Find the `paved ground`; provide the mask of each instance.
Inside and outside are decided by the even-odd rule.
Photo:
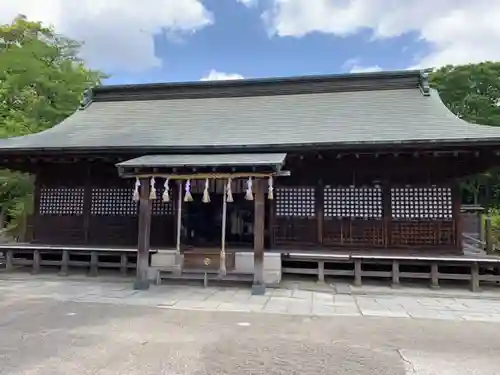
[[[333,294],[327,291],[322,292],[294,289],[269,289],[265,296],[251,296],[248,288],[203,288],[199,286],[176,286],[170,285],[154,286],[148,291],[132,291],[130,281],[117,278],[112,282],[101,282],[87,278],[79,280],[51,276],[45,277],[22,274],[6,276],[0,282],[0,294],[6,298],[28,300],[38,298],[49,298],[64,302],[101,303],[121,305],[159,307],[164,309],[269,313],[322,316],[381,317],[413,319],[432,319],[456,321],[477,321],[500,323],[500,300],[493,294],[486,295],[469,293],[456,298],[449,296],[437,296],[430,291],[416,295],[405,295],[405,291],[394,291],[390,294],[371,293],[364,295]],[[500,324],[496,328],[500,331]]]
[[[373,374],[394,375],[412,374],[439,375],[495,375],[500,373],[500,329],[493,323],[345,316],[325,317],[227,312],[188,311],[103,303],[64,302],[53,298],[12,297],[0,292],[0,373],[4,375],[160,375],[280,374],[321,375]]]

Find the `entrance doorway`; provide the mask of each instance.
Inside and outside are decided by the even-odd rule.
[[[188,203],[183,203],[182,218],[182,230],[181,243],[188,248],[221,248],[221,241],[223,200],[223,194],[210,194],[210,203],[202,203],[202,194],[196,193],[192,193],[193,201]],[[226,246],[229,248],[253,248],[253,243],[254,233],[253,229],[254,223],[254,202],[245,200],[244,194],[232,194],[235,201],[227,204],[226,227]]]

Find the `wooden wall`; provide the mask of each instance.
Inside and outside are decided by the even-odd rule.
[[[348,248],[353,249],[384,248],[429,249],[459,252],[461,247],[459,210],[460,198],[455,188],[457,175],[466,162],[457,158],[452,162],[430,156],[424,157],[390,155],[381,157],[357,155],[342,156],[311,154],[289,154],[284,169],[291,172],[290,177],[276,178],[275,198],[269,206],[268,224],[269,246],[276,248]],[[116,246],[136,246],[138,237],[137,205],[132,199],[134,181],[120,178],[113,163],[70,163],[46,164],[39,167],[36,182],[36,212],[31,221],[33,241],[38,243]],[[175,196],[167,205],[158,199],[153,202],[151,246],[170,247],[175,243]],[[158,181],[156,186],[159,199],[163,191],[163,181]],[[245,181],[241,182],[234,190],[241,190]],[[210,190],[218,191],[221,186],[213,185]],[[201,191],[201,185],[192,189]]]
[[[461,252],[460,205],[460,195],[455,187],[459,161],[452,163],[430,158],[400,157],[393,155],[381,158],[356,156],[330,158],[324,155],[294,155],[288,158],[286,168],[292,176],[278,179],[272,213],[271,246],[277,248],[346,248],[354,250],[379,249],[401,249]]]
[[[36,183],[35,215],[31,219],[32,231],[32,241],[37,243],[112,246],[136,246],[138,239],[138,204],[132,200],[134,181],[119,178],[114,164],[78,164],[53,164],[45,165],[37,176]],[[157,191],[158,199],[153,201],[152,214],[151,246],[170,247],[174,245],[175,222],[173,204],[160,202],[164,187],[158,182]]]

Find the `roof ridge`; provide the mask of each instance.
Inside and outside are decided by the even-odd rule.
[[[402,71],[394,71],[346,74],[287,77],[218,81],[180,82],[147,84],[103,86],[97,87],[92,90],[92,101],[125,101],[210,98],[265,96],[355,91],[368,91],[390,89],[401,89],[425,87],[422,83],[422,70],[404,70]]]

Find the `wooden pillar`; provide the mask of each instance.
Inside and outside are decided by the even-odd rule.
[[[41,260],[41,254],[39,250],[34,250],[33,255],[32,273],[35,274],[39,273],[40,272]]]
[[[91,251],[90,256],[90,267],[89,276],[94,277],[98,276],[98,269],[99,255],[97,251]]]
[[[363,286],[362,285],[362,264],[361,259],[355,259],[354,262],[354,286],[359,287]]]
[[[471,266],[471,280],[470,278],[471,284],[471,291],[474,292],[479,292],[480,290],[480,283],[479,266],[478,262],[473,262]]]
[[[264,269],[264,230],[265,208],[265,199],[263,181],[258,179],[255,181],[254,208],[254,279],[252,289],[252,295],[261,295],[265,294]]]
[[[176,245],[175,266],[175,270],[177,274],[182,273],[182,268],[181,245],[182,221],[183,192],[183,185],[180,179],[177,183],[177,191],[176,214]]]
[[[69,265],[69,251],[67,250],[63,250],[62,253],[61,264],[61,268],[59,274],[61,276],[66,276],[68,275]]]
[[[6,269],[10,271],[13,269],[13,264],[14,254],[13,250],[7,250],[5,254],[6,258]]]
[[[392,217],[391,194],[391,189],[390,185],[386,184],[381,186],[382,192],[383,217],[384,235],[384,246],[387,248],[392,245]]]
[[[220,271],[219,269],[221,275],[225,275],[227,271],[226,268],[226,233],[227,211],[227,185],[224,186],[223,193],[222,219],[221,228],[221,241],[220,264]]]
[[[148,178],[142,178],[140,181],[141,184],[140,189],[139,216],[138,241],[137,263],[136,274],[136,279],[134,283],[134,289],[139,290],[149,289],[149,282],[148,275],[149,261],[150,239],[151,215],[151,202],[149,198],[150,190],[150,182]]]
[[[317,225],[317,242],[320,247],[323,243],[323,238],[324,216],[324,189],[322,181],[318,181],[318,182],[315,188],[315,206]]]
[[[391,287],[394,288],[399,288],[400,286],[400,264],[398,260],[393,260],[392,265],[392,280]]]
[[[120,259],[120,273],[124,276],[126,276],[128,272],[128,254],[126,253],[122,253]]]
[[[325,280],[325,276],[324,272],[325,268],[325,262],[321,260],[319,260],[318,263],[318,281],[319,283],[323,283]]]
[[[488,254],[492,254],[494,249],[494,243],[493,239],[492,226],[491,218],[489,215],[485,217],[484,226],[485,245],[486,249],[485,249]]]
[[[91,164],[89,163],[86,168],[86,174],[84,186],[84,196],[83,219],[83,241],[85,244],[89,244],[90,234],[91,206],[92,208],[92,196],[91,173]]]
[[[434,289],[439,289],[439,268],[437,263],[435,262],[434,261],[431,265],[431,288]]]

